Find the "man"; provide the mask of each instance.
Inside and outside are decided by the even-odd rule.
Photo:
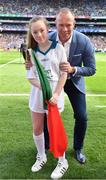
[[[68,60],[68,61],[69,62],[60,64],[60,69],[68,73],[68,78],[65,85],[64,89],[66,93],[67,94],[73,109],[75,122],[74,131],[74,138],[73,147],[75,151],[75,157],[77,161],[81,163],[85,163],[86,159],[86,158],[84,154],[82,154],[82,150],[84,142],[85,135],[87,127],[87,119],[86,106],[85,85],[84,80],[84,76],[90,76],[96,73],[95,64],[94,50],[90,41],[88,37],[83,34],[78,32],[74,30],[75,22],[75,21],[74,17],[69,8],[61,8],[56,17],[56,23],[57,31],[50,33],[50,38],[51,40],[55,40],[62,44],[65,48]]]

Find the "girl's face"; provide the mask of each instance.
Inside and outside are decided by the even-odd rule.
[[[38,22],[33,22],[31,25],[31,33],[35,41],[39,44],[44,44],[48,39],[48,29],[44,22],[41,20],[36,21]]]

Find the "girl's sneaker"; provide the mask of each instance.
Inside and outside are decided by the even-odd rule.
[[[42,169],[42,167],[46,164],[47,160],[47,158],[45,154],[42,159],[41,157],[40,159],[40,156],[37,156],[37,159],[33,166],[32,165],[31,171],[33,172],[37,172]]]
[[[63,176],[67,170],[68,168],[68,163],[66,159],[65,159],[64,163],[62,162],[58,162],[58,163],[56,167],[52,173],[51,176],[52,179],[57,179],[63,177]]]

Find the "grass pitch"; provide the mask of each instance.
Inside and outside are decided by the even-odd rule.
[[[28,107],[28,102],[29,96],[30,86],[26,79],[26,74],[25,69],[22,58],[19,52],[13,51],[4,52],[0,51],[0,179],[49,179],[50,175],[56,164],[57,160],[53,158],[52,154],[48,153],[48,161],[44,168],[40,172],[36,173],[32,173],[30,169],[35,160],[36,149],[33,142],[32,133],[32,127],[29,108]],[[73,157],[72,149],[73,135],[73,129],[74,123],[71,105],[70,105],[67,96],[65,99],[65,110],[62,115],[69,140],[68,150],[67,148],[66,156],[69,162],[69,168],[67,172],[64,177],[64,179],[106,179],[106,155],[105,151],[106,147],[106,90],[106,54],[100,53],[96,53],[97,72],[94,76],[86,78],[87,100],[88,123],[88,127],[84,146],[84,150],[87,157],[87,161],[85,165],[79,165]]]

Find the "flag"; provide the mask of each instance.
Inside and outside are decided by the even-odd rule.
[[[48,117],[47,121],[48,123],[48,127],[50,142],[50,150],[53,154],[55,158],[57,158],[63,155],[67,148],[68,143],[68,139],[66,133],[62,120],[61,116],[58,109],[57,105],[53,105],[48,101],[50,100],[52,96],[52,92],[49,81],[48,82],[47,76],[42,66],[39,61],[36,57],[34,52],[32,49],[32,54],[38,73],[42,89],[44,104],[44,108],[48,108]]]
[[[62,156],[63,156],[63,155],[67,148],[68,142],[68,140],[65,130],[62,120],[60,113],[59,113],[57,105],[53,105],[49,102],[47,103],[48,105],[48,127],[49,131],[50,143],[50,150],[53,154],[55,158]]]

